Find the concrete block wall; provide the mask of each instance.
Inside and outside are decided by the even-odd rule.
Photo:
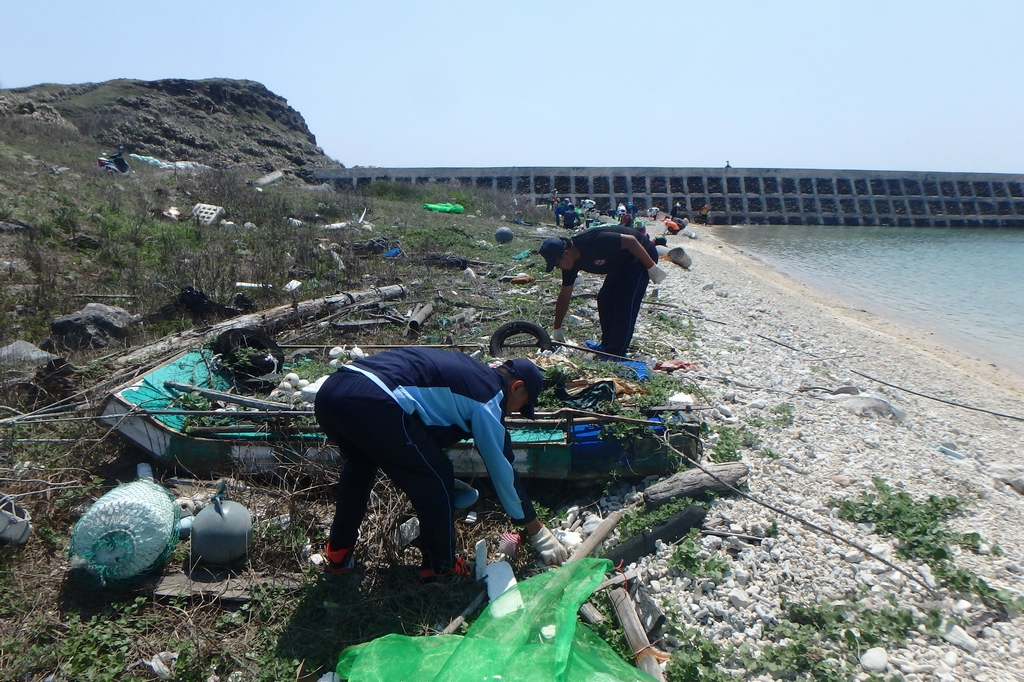
[[[667,211],[677,200],[693,222],[704,203],[709,204],[711,224],[780,224],[801,225],[933,227],[1024,227],[1024,175],[1000,174],[830,170],[713,168],[537,168],[363,168],[314,170],[314,177],[345,189],[359,190],[376,181],[424,185],[437,183],[512,193],[531,203],[548,203],[555,197],[568,197],[574,204],[585,198],[593,199],[601,210],[611,210],[619,203],[632,202],[642,209],[655,205]]]

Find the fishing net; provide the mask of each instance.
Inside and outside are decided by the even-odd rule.
[[[502,680],[506,682],[542,681],[549,682],[651,682],[653,678],[623,661],[603,640],[578,621],[577,611],[602,581],[612,563],[602,559],[583,559],[523,581],[492,601],[464,636],[442,635],[427,637],[410,637],[394,634],[347,649],[342,653],[336,671],[341,678],[353,682],[388,680],[419,682],[450,680]]]
[[[162,564],[174,548],[178,539],[179,510],[170,491],[150,480],[140,479],[117,487],[105,494],[88,509],[74,526],[71,537],[70,555],[72,568],[83,572],[103,586],[115,585],[146,574]]]

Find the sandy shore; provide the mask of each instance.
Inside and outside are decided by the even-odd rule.
[[[950,366],[965,374],[1009,392],[1020,398],[1024,398],[1024,375],[1011,366],[999,366],[974,356],[951,340],[898,317],[898,313],[882,316],[868,312],[826,290],[811,286],[773,268],[753,255],[716,238],[713,227],[698,241],[685,239],[680,244],[691,251],[703,253],[715,252],[729,260],[744,271],[757,276],[779,289],[818,304],[825,315],[832,315],[847,322],[887,336],[900,343],[914,347],[922,353]]]
[[[774,522],[780,533],[759,543],[704,537],[706,551],[730,554],[733,568],[724,581],[690,580],[667,566],[672,547],[638,562],[652,591],[683,627],[694,627],[720,644],[766,646],[765,628],[781,615],[780,600],[859,603],[868,609],[886,608],[888,595],[919,617],[936,608],[950,624],[959,618],[967,639],[955,641],[915,630],[905,644],[886,643],[887,671],[910,680],[1022,680],[1024,667],[1024,618],[997,612],[972,594],[953,593],[936,583],[923,563],[898,557],[895,539],[838,518],[837,501],[872,491],[875,476],[921,501],[929,495],[956,495],[972,506],[948,522],[956,532],[979,532],[985,545],[982,553],[956,549],[956,565],[975,572],[992,586],[1021,593],[1024,585],[1024,496],[1007,483],[1006,467],[1024,464],[1024,385],[1021,378],[966,357],[924,333],[881,320],[816,291],[717,240],[698,225],[699,240],[673,236],[670,245],[683,245],[694,261],[689,271],[665,262],[670,276],[658,288],[658,301],[678,304],[687,311],[680,319],[696,320],[698,349],[686,348],[640,318],[636,338],[704,368],[696,380],[716,409],[707,420],[713,424],[742,424],[752,416],[772,417],[772,409],[788,402],[795,418],[790,426],[758,428],[761,444],[742,453],[750,469],[749,492],[754,499],[724,498],[713,503],[708,522],[756,537]],[[889,558],[907,573],[897,572],[845,544],[764,508],[756,500],[767,501]],[[861,402],[826,390],[843,386],[859,388]],[[771,679],[742,672],[735,662],[723,664],[741,679]],[[858,680],[868,676],[857,660],[849,661]],[[988,549],[995,542],[1003,554]]]

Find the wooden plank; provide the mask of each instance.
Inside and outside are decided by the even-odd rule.
[[[293,590],[298,589],[302,583],[302,574],[275,574],[255,572],[233,574],[223,569],[197,568],[187,573],[181,571],[164,575],[156,576],[145,583],[151,589],[154,596],[160,598],[170,598],[182,595],[193,597],[214,598],[227,601],[249,601],[250,592],[254,587],[265,585]]]

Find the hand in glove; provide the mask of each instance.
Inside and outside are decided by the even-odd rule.
[[[652,267],[647,270],[650,278],[655,284],[659,284],[667,277],[667,273],[659,267],[656,262]]]
[[[531,537],[531,543],[546,565],[559,565],[565,562],[568,558],[568,552],[551,532],[550,530],[543,526],[540,530]]]
[[[555,328],[552,333],[551,338],[555,341],[562,343],[566,343],[566,338],[564,332],[562,328]]]

